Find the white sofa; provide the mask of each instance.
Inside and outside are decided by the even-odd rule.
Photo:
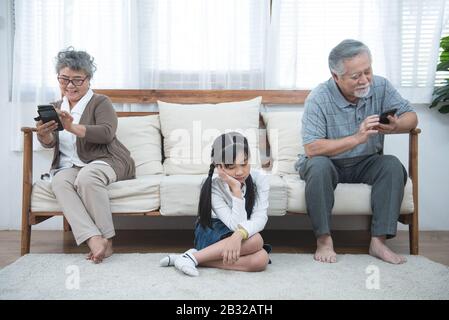
[[[159,113],[119,113],[118,139],[129,149],[136,164],[136,179],[116,182],[108,186],[113,214],[130,214],[175,216],[196,215],[201,185],[206,176],[210,162],[210,145],[215,137],[226,130],[240,130],[249,140],[252,156],[252,167],[266,172],[270,182],[269,215],[306,214],[305,191],[305,183],[300,178],[294,167],[298,154],[303,152],[300,133],[302,111],[277,111],[261,112],[262,98],[267,101],[274,91],[239,91],[251,96],[261,95],[250,100],[215,104],[177,104],[158,101]],[[28,253],[30,248],[31,226],[55,215],[61,215],[61,209],[53,194],[49,180],[29,181],[32,171],[32,128],[22,128],[25,134],[24,151],[24,178],[22,240],[22,254]],[[371,215],[370,200],[370,186],[363,184],[339,184],[335,192],[335,203],[333,215]],[[410,225],[411,253],[417,254],[417,191],[409,177],[405,190],[401,211],[401,221]],[[130,91],[125,92],[108,90],[105,93],[112,97],[113,102],[129,101]],[[289,91],[286,95],[297,99],[289,100],[299,104],[303,102],[305,96],[295,95],[298,91]],[[417,144],[417,129],[410,134],[411,147],[413,151],[412,142]],[[184,95],[199,96],[197,91],[182,91]],[[417,156],[411,152],[411,167],[416,164]],[[150,102],[157,101],[159,97],[152,96]],[[287,101],[286,97],[274,101]],[[137,97],[134,102],[142,102]],[[197,98],[199,103],[205,100]],[[161,89],[161,93],[169,94]],[[65,221],[65,229],[69,229]],[[234,100],[241,100],[240,96]]]

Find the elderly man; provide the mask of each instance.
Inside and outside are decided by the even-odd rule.
[[[334,203],[334,191],[338,183],[365,183],[372,186],[371,197],[372,216],[371,231],[370,254],[387,262],[397,264],[404,263],[406,259],[390,250],[385,243],[386,239],[395,237],[397,228],[397,224],[407,176],[406,170],[396,157],[383,154],[384,134],[406,133],[417,126],[417,117],[409,102],[403,99],[387,79],[372,74],[370,49],[365,45],[357,40],[344,40],[331,51],[328,60],[332,78],[316,87],[306,100],[304,115],[302,119],[302,132],[305,155],[300,155],[296,167],[301,177],[306,183],[306,196],[307,208],[317,240],[317,249],[314,257],[317,261],[333,263],[337,261],[330,230],[331,213]],[[380,121],[379,114],[392,109],[397,109],[395,115],[389,115],[386,121]]]

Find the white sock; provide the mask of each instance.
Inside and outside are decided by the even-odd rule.
[[[193,252],[190,250],[180,256],[175,260],[175,264],[174,264],[177,269],[190,276],[197,276],[200,274],[199,273],[196,267],[198,263],[196,259],[193,255],[194,250]]]
[[[175,261],[180,255],[176,254],[170,254],[164,257],[160,260],[160,266],[164,267],[173,266]]]
[[[160,266],[164,267],[173,266],[174,266],[175,262],[175,260],[181,256],[180,254],[169,254],[161,259],[160,262]],[[194,249],[190,249],[186,252],[190,253],[193,253],[197,251],[197,250],[193,248]]]

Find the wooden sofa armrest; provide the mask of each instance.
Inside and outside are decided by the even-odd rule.
[[[409,133],[409,175],[413,182],[414,180],[415,182],[415,178],[418,179],[417,173],[418,167],[418,136],[421,132],[421,129],[417,128],[416,129],[412,129]]]
[[[408,217],[402,220],[408,224],[409,224],[409,235],[410,253],[415,255],[419,254],[419,231],[418,208],[419,204],[418,189],[418,136],[421,132],[422,129],[416,128],[409,131],[409,176],[412,181],[412,193],[414,206],[414,210],[413,214],[406,216]]]
[[[417,192],[418,182],[418,136],[421,132],[421,129],[417,128],[416,129],[412,129],[409,134],[409,171],[409,176],[411,179],[413,183],[413,192],[415,196],[415,187]]]
[[[36,128],[22,127],[21,130],[24,134],[23,155],[23,180],[24,186],[27,184],[31,184],[30,187],[32,186],[33,161],[33,134],[36,130]]]
[[[31,231],[30,216],[29,218],[31,207],[31,194],[33,182],[33,132],[36,131],[36,128],[22,127],[21,130],[24,134],[23,156],[22,193],[22,221],[21,244],[21,255],[29,253],[30,247],[30,237]]]

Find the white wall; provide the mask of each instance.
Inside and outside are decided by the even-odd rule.
[[[435,109],[430,109],[426,106],[422,105],[415,107],[419,119],[419,123],[418,127],[422,129],[419,139],[418,155],[419,159],[419,208],[420,230],[449,230],[449,114],[444,115],[440,113]],[[396,154],[408,168],[407,154],[408,150],[408,140],[406,136],[402,135],[386,137],[385,153]]]
[[[419,205],[421,230],[449,230],[449,115],[442,115],[435,110],[431,110],[426,106],[416,106],[419,119],[419,126],[423,131],[419,139],[419,182],[420,200]],[[22,153],[10,151],[9,139],[11,134],[10,122],[11,116],[11,107],[8,103],[8,55],[6,37],[7,33],[6,24],[7,1],[0,1],[0,110],[2,117],[0,128],[0,230],[20,230],[21,220],[21,207]],[[397,155],[403,162],[406,167],[408,166],[408,135],[398,135],[386,137],[385,153]],[[40,151],[34,153],[34,178],[37,179],[42,172],[46,172],[50,164],[51,156],[48,151]],[[120,219],[115,225],[119,228],[140,228],[144,226],[154,226],[154,222],[149,218],[140,218],[136,220]],[[61,218],[53,218],[33,228],[38,229],[60,229],[62,225]],[[159,219],[157,225],[163,225],[164,220]],[[169,225],[174,225],[172,220]]]
[[[2,211],[0,211],[0,228],[8,228],[11,209],[10,211],[10,203],[8,185],[9,177],[8,172],[11,161],[10,163],[8,148],[6,142],[8,139],[7,129],[10,122],[9,119],[9,110],[7,105],[9,88],[8,85],[8,65],[7,44],[7,14],[6,16],[7,8],[6,1],[2,1],[0,4],[0,79],[0,112],[4,117],[0,128],[0,197]]]
[[[11,123],[12,116],[11,107],[9,103],[9,81],[11,62],[10,49],[11,45],[8,41],[11,31],[8,22],[9,17],[8,15],[11,3],[10,1],[0,1],[0,112],[1,116],[0,135],[0,201],[1,205],[0,214],[0,230],[16,229],[20,229],[21,221],[21,204],[22,158],[22,154],[17,152],[10,151]],[[42,152],[36,156],[35,170],[35,177],[48,166],[49,158],[48,152],[45,156]],[[58,228],[62,224],[57,221],[48,221],[51,223],[43,223],[41,228]],[[20,135],[19,131],[16,135]]]

